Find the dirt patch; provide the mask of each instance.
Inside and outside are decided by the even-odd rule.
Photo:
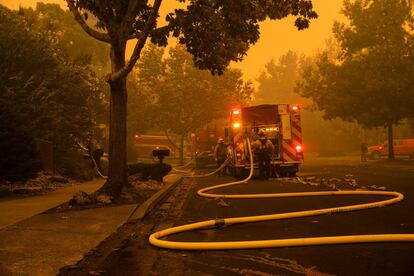
[[[31,179],[25,182],[16,182],[0,181],[0,198],[9,197],[22,197],[35,196],[44,194],[57,190],[55,189],[63,188],[78,182],[78,181],[64,177],[59,175],[53,174],[46,172],[39,172],[35,179]]]

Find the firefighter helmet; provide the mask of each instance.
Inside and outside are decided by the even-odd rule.
[[[217,142],[219,144],[224,143],[224,142],[223,138],[219,138]]]

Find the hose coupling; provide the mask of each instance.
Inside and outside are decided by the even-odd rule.
[[[226,225],[225,220],[223,219],[216,219],[215,222],[214,227],[216,228],[220,228]]]

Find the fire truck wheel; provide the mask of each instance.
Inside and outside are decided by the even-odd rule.
[[[284,170],[280,170],[279,172],[279,176],[282,177],[287,177],[287,172]]]
[[[278,172],[279,177],[296,177],[296,174],[298,170],[298,169],[297,165],[296,167],[288,168],[279,169]]]

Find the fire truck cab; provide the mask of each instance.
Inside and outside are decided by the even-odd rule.
[[[299,165],[304,162],[302,134],[300,120],[300,106],[292,104],[266,104],[261,105],[239,108],[232,110],[230,116],[230,125],[228,133],[229,149],[229,154],[231,158],[231,162],[229,166],[234,176],[238,177],[242,177],[247,175],[250,169],[250,160],[247,142],[247,137],[252,144],[258,138],[258,134],[261,129],[265,132],[267,137],[274,145],[274,150],[271,156],[272,174],[277,177],[295,176],[299,169]],[[254,168],[258,170],[258,166],[253,152],[254,164]]]

